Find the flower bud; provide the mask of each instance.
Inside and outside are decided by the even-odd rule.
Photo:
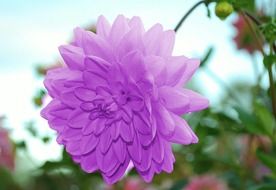
[[[233,8],[232,4],[228,3],[230,2],[225,1],[221,1],[217,3],[215,8],[215,12],[218,17],[223,20],[225,19],[233,12]]]

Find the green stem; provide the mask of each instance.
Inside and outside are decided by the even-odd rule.
[[[268,69],[269,80],[271,93],[272,101],[272,108],[275,119],[276,119],[276,97],[274,83],[272,69],[272,65],[270,65],[269,64]]]
[[[257,44],[264,57],[266,56],[259,38],[250,21],[248,18],[252,20],[256,25],[256,26],[260,26],[261,22],[256,18],[248,12],[244,11],[241,12],[245,20],[249,26],[253,34],[256,39]],[[269,66],[268,67],[268,71],[269,81],[271,93],[271,97],[272,109],[275,120],[276,118],[276,96],[274,84],[272,69],[272,65],[271,65]],[[275,51],[275,44],[272,44],[270,48],[271,52],[272,55],[273,51],[274,49]]]
[[[174,30],[176,32],[177,32],[179,28],[180,28],[183,23],[194,10],[200,5],[204,3],[207,5],[212,1],[208,0],[210,1],[206,0],[202,0],[198,2],[188,10],[188,11],[181,19],[176,26]]]

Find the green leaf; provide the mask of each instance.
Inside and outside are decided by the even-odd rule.
[[[239,118],[242,123],[247,131],[250,133],[259,135],[262,134],[267,134],[266,129],[265,131],[263,127],[261,127],[260,122],[254,115],[249,113],[240,107],[237,107],[235,108],[238,113]]]
[[[171,190],[182,190],[187,183],[187,180],[178,180],[180,181],[176,181],[170,189]]]
[[[266,55],[263,60],[264,65],[267,69],[268,68],[274,64],[272,63],[276,63],[276,55]]]
[[[265,183],[267,184],[263,184],[256,187],[250,188],[250,190],[275,190],[276,188],[276,183]]]
[[[256,152],[257,157],[259,158],[262,163],[268,167],[275,173],[276,173],[276,157],[265,153],[259,149]]]
[[[21,149],[26,149],[27,147],[26,142],[25,141],[21,141],[17,143],[16,144],[16,148]]]
[[[255,4],[255,0],[233,0],[234,8],[239,9],[244,9],[254,12],[256,8],[254,7],[256,7]]]
[[[273,135],[273,131],[276,126],[276,123],[272,114],[266,107],[258,103],[255,103],[254,106],[255,113],[259,120],[262,127],[268,136],[272,137]]]
[[[210,47],[205,55],[201,61],[200,67],[204,67],[213,53],[214,52],[214,48],[212,47]]]
[[[27,123],[26,129],[33,137],[37,137],[38,133],[34,123],[35,122],[31,121]]]

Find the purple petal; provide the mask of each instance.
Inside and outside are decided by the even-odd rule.
[[[134,132],[133,125],[132,125],[129,123],[127,123],[122,120],[118,122],[117,123],[117,129],[119,129],[120,133],[120,135],[124,141],[125,142],[132,142],[134,137]]]
[[[107,130],[101,134],[100,138],[99,136],[100,140],[100,144],[99,145],[102,153],[105,154],[106,154],[106,153],[109,149],[111,145],[112,141],[111,134],[110,135],[110,131],[109,129]]]
[[[109,35],[109,34],[111,27],[109,23],[104,16],[101,15],[98,19],[96,28],[97,32],[96,30],[97,35],[101,36],[102,38],[107,39],[107,38]]]
[[[93,120],[95,121],[95,127],[94,134],[97,136],[101,134],[104,130],[106,127],[106,119],[104,118],[101,118]]]
[[[85,102],[81,104],[80,107],[83,111],[89,112],[93,110],[95,107],[95,105],[91,102]],[[89,117],[91,118],[90,115]]]
[[[123,57],[130,52],[136,50],[141,50],[139,51],[143,52],[144,48],[142,41],[142,37],[138,30],[135,28],[134,28],[127,33],[123,37],[118,45],[117,52],[118,55],[117,56],[119,61],[122,60]]]
[[[152,161],[152,148],[150,147],[146,147],[148,148],[142,148],[142,156],[141,161],[140,163],[134,162],[134,164],[137,169],[138,170],[142,172],[148,171],[150,169]]]
[[[152,27],[144,34],[143,39],[145,45],[146,53],[149,55],[158,55],[158,53],[160,50],[160,40],[162,36],[163,28],[160,24],[157,24]]]
[[[85,112],[84,113],[81,109],[77,109],[73,111],[69,116],[68,121],[68,125],[73,128],[82,128],[86,125],[89,120],[89,113]]]
[[[158,126],[160,131],[163,136],[167,137],[172,135],[174,131],[175,125],[174,121],[171,116],[171,112],[170,114],[163,106],[159,104],[157,107],[157,116],[161,119],[157,119],[157,126]]]
[[[96,155],[95,151],[93,152],[92,152],[86,155],[83,155],[81,158],[81,168],[85,171],[89,173],[91,173],[99,169],[98,168],[98,167],[96,159]]]
[[[134,139],[132,143],[127,145],[128,152],[131,158],[134,162],[140,163],[142,158],[142,154],[141,150],[142,148],[139,141],[137,136],[135,135]]]
[[[140,115],[134,114],[133,119],[133,124],[137,131],[138,131],[142,134],[151,134],[151,129],[149,124],[143,119],[142,118]]]
[[[77,46],[79,46],[83,48],[85,54],[87,55],[91,55],[95,56],[100,57],[108,61],[114,60],[113,59],[113,54],[111,48],[106,41],[92,32],[88,31],[86,31],[80,28],[76,28],[75,30],[76,42]]]
[[[79,87],[75,89],[74,92],[77,98],[78,98],[83,101],[91,101],[95,98],[96,94],[95,91],[85,88],[81,87]]]
[[[84,136],[81,138],[80,149],[81,153],[84,155],[90,153],[95,150],[95,149],[97,146],[99,142],[99,138],[95,136],[92,134],[90,135]]]
[[[160,164],[163,162],[164,158],[164,149],[163,140],[157,136],[156,136],[153,142],[152,147],[153,155],[152,153],[153,160]]]
[[[81,102],[75,95],[73,91],[69,91],[71,92],[66,92],[62,93],[60,98],[61,102],[72,108],[76,108],[79,107],[80,103],[81,105]]]
[[[65,127],[62,133],[61,132],[63,140],[69,141],[73,141],[80,140],[82,136],[81,134],[81,130],[77,129],[74,129],[69,127]]]
[[[164,58],[157,56],[148,56],[146,57],[145,58],[145,64],[147,68],[150,72],[155,78],[156,80],[158,75],[159,77],[159,75],[165,67],[166,66]],[[164,80],[163,75],[162,79],[158,79],[160,80]],[[158,84],[158,81],[157,82]]]
[[[137,51],[132,51],[123,57],[121,62],[123,66],[123,67],[128,74],[128,77],[130,77],[135,81],[140,81],[141,78],[144,77],[146,70],[145,71],[145,66],[143,63],[143,58],[141,52]]]
[[[199,111],[205,109],[209,106],[209,102],[208,99],[205,98],[201,95],[195,92],[188,89],[181,89],[181,92],[188,97],[190,102],[189,107],[189,109],[184,113]]]
[[[146,134],[141,134],[138,132],[137,134],[139,139],[141,143],[144,147],[148,147],[152,142],[154,138],[155,137],[151,134],[148,134],[144,135]]]
[[[85,67],[88,71],[91,71],[98,74],[98,75],[105,76],[107,74],[107,70],[110,64],[104,60],[98,57],[93,56],[89,56],[84,59],[84,63]]]
[[[193,143],[197,143],[198,141],[198,139],[187,123],[184,119],[176,115],[172,114],[173,120],[174,118],[175,126],[175,130],[173,136],[171,136],[169,140],[174,143],[183,144],[185,145]]]
[[[56,118],[49,120],[48,123],[50,127],[58,132],[62,132],[64,129],[64,128],[67,124],[67,120],[66,120],[59,118]]]
[[[69,68],[74,70],[83,70],[84,66],[84,57],[83,50],[80,48],[75,46],[69,45],[63,45],[65,46],[60,46],[59,49],[61,55],[64,61]]]
[[[81,155],[80,146],[80,141],[71,141],[67,143],[66,146],[66,150],[69,154],[74,155]]]
[[[135,16],[131,18],[129,22],[129,27],[132,29],[134,29],[141,34],[143,34],[145,31],[143,24],[140,18],[136,16]]]
[[[84,71],[83,73],[83,77],[85,85],[89,88],[95,90],[99,86],[107,86],[107,82],[105,78],[102,77],[104,76],[101,76],[93,72]]]
[[[130,161],[128,157],[127,156],[126,160],[123,165],[119,165],[118,169],[116,171],[112,176],[108,176],[107,174],[103,174],[103,177],[106,183],[109,184],[113,184],[118,181],[123,177],[126,172],[127,169],[129,165],[129,161]]]
[[[180,115],[184,113],[186,113],[189,108],[190,100],[188,96],[181,92],[181,91],[171,87],[167,86],[162,86],[164,87],[159,88],[159,95],[160,97],[163,101],[166,108],[175,113]]]
[[[114,153],[112,148],[109,149],[106,154],[102,154],[102,153],[99,147],[97,147],[96,152],[97,159],[97,163],[99,167],[100,170],[104,173],[108,173],[114,169],[116,167],[118,167],[118,161],[115,154]]]
[[[120,126],[118,125],[114,122],[115,123],[112,123],[110,127],[111,131],[111,134],[113,141],[117,141],[118,137],[119,139],[120,133]]]
[[[163,33],[161,41],[160,48],[160,49],[157,55],[164,56],[170,56],[172,53],[174,45],[175,39],[175,32],[173,30],[169,30],[164,32]]]
[[[127,151],[126,150],[126,146],[125,142],[122,141],[120,137],[116,142],[113,143],[112,147],[115,154],[118,160],[121,164],[124,163],[126,156]]]
[[[168,173],[171,173],[173,170],[173,164],[175,161],[175,159],[171,149],[171,145],[167,143],[164,144],[165,153],[163,165],[162,164],[162,169]]]
[[[127,20],[124,16],[120,15],[115,19],[115,20],[111,28],[110,35],[110,40],[115,47],[117,47],[116,46],[127,32],[129,31],[129,27],[127,21]]]

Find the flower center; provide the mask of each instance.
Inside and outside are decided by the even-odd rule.
[[[90,111],[90,119],[94,120],[95,119],[100,118],[104,118],[109,119],[113,118],[117,109],[117,107],[116,103],[112,102],[104,102],[103,100],[101,101],[96,101],[92,104],[94,104],[94,108]]]

